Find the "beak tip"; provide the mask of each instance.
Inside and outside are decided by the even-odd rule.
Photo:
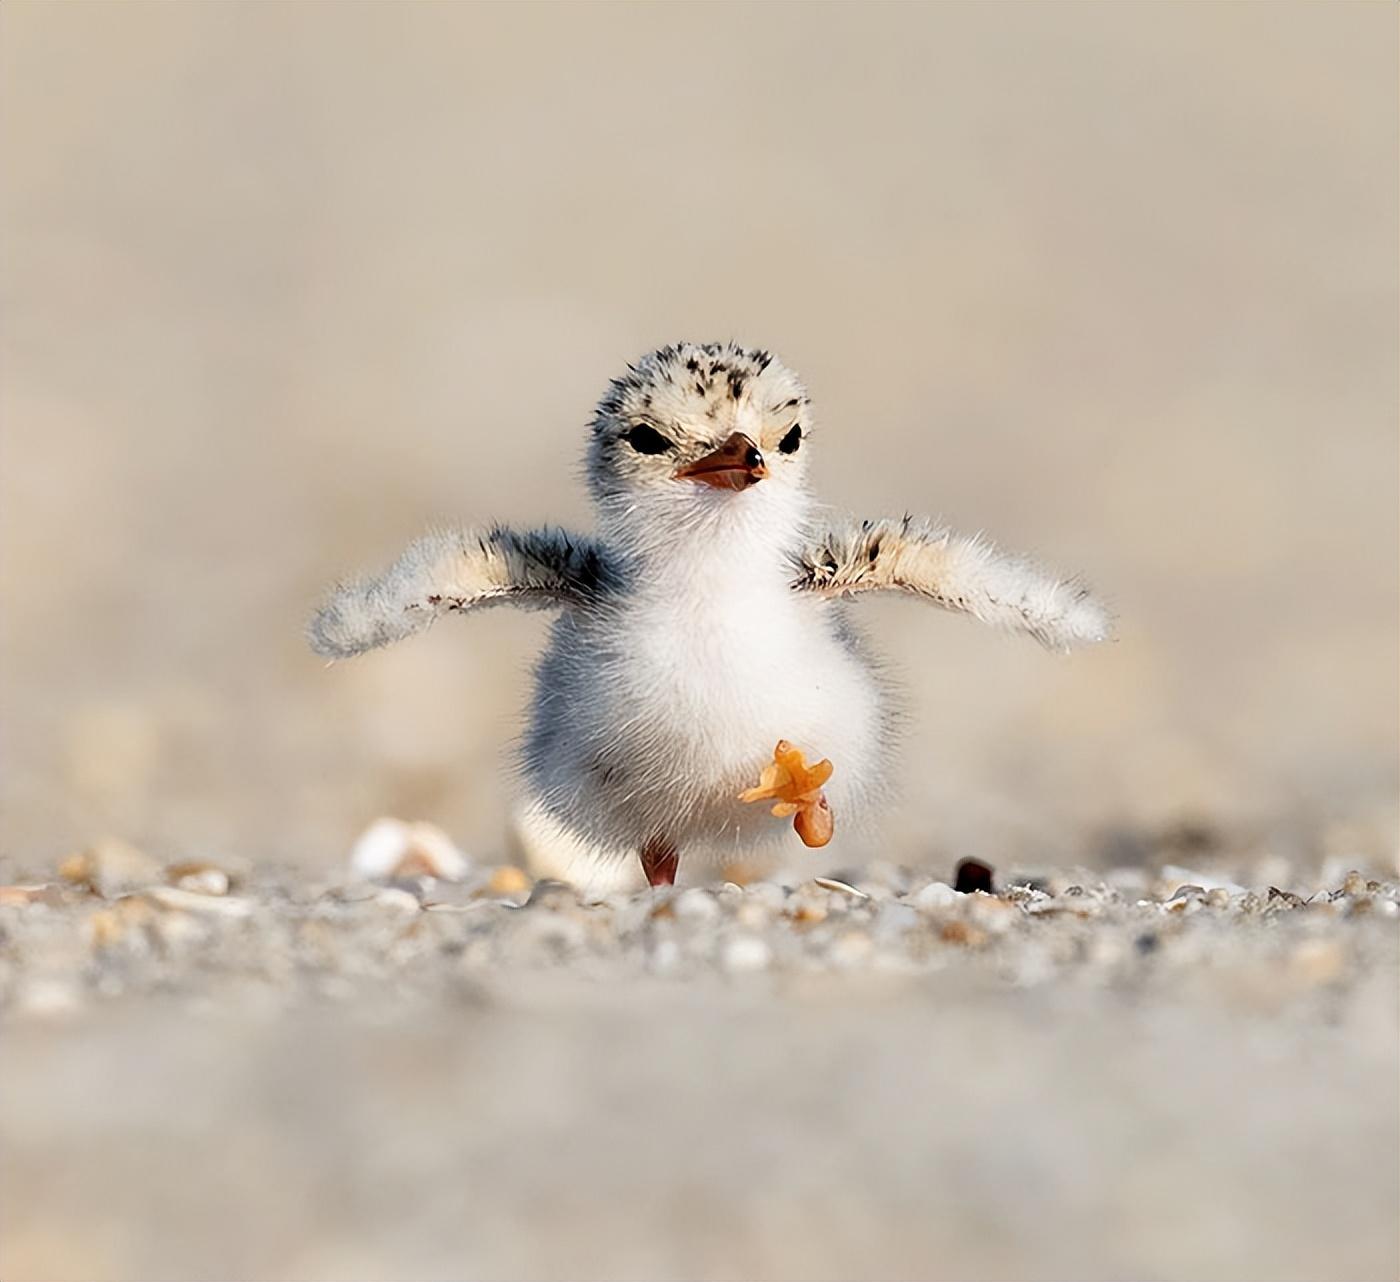
[[[689,479],[705,483],[715,488],[742,490],[768,476],[768,470],[755,442],[743,433],[733,432],[719,448],[675,472],[675,479]]]

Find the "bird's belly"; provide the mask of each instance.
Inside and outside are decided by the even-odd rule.
[[[839,637],[811,603],[794,603],[798,609],[709,611],[694,627],[678,627],[669,619],[649,627],[644,619],[629,629],[626,653],[612,656],[595,677],[608,696],[592,702],[599,715],[574,744],[586,753],[592,808],[611,817],[607,826],[630,835],[676,826],[688,837],[732,838],[757,835],[776,826],[766,806],[739,804],[737,792],[756,783],[778,740],[788,739],[813,759],[830,758],[836,768],[826,791],[838,816],[858,810],[882,764],[884,719],[880,686],[868,666]]]

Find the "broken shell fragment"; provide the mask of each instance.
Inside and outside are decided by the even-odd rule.
[[[227,895],[231,885],[231,879],[225,871],[211,864],[196,862],[183,862],[169,866],[166,870],[166,877],[173,886],[190,892],[216,896]]]
[[[371,824],[356,841],[350,856],[351,871],[358,877],[369,880],[423,876],[454,881],[464,879],[470,868],[470,862],[465,855],[440,828],[425,822],[408,823],[395,818],[383,817]]]

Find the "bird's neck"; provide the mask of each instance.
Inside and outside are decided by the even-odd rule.
[[[644,595],[673,595],[685,592],[743,597],[767,591],[786,592],[794,572],[792,560],[808,523],[810,499],[799,491],[763,495],[760,488],[746,493],[682,493],[675,502],[669,494],[660,501],[645,500],[600,513],[603,537],[628,563],[635,590]]]

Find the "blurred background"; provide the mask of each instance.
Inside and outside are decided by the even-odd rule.
[[[810,384],[818,417],[815,478],[826,501],[867,514],[927,511],[1089,576],[1120,614],[1117,644],[1066,660],[907,602],[865,603],[867,628],[905,676],[913,712],[902,806],[872,853],[905,860],[1123,861],[1174,835],[1200,848],[1219,830],[1306,859],[1336,848],[1393,862],[1397,758],[1397,216],[1394,12],[1388,5],[113,5],[7,3],[0,15],[5,300],[0,555],[3,559],[4,855],[34,867],[105,832],[158,854],[328,865],[381,812],[437,821],[482,859],[504,850],[503,770],[546,621],[505,612],[442,627],[410,645],[326,670],[300,640],[308,609],[332,577],[385,562],[430,521],[590,521],[576,472],[591,404],[623,362],[670,339],[739,339],[776,349]]]

